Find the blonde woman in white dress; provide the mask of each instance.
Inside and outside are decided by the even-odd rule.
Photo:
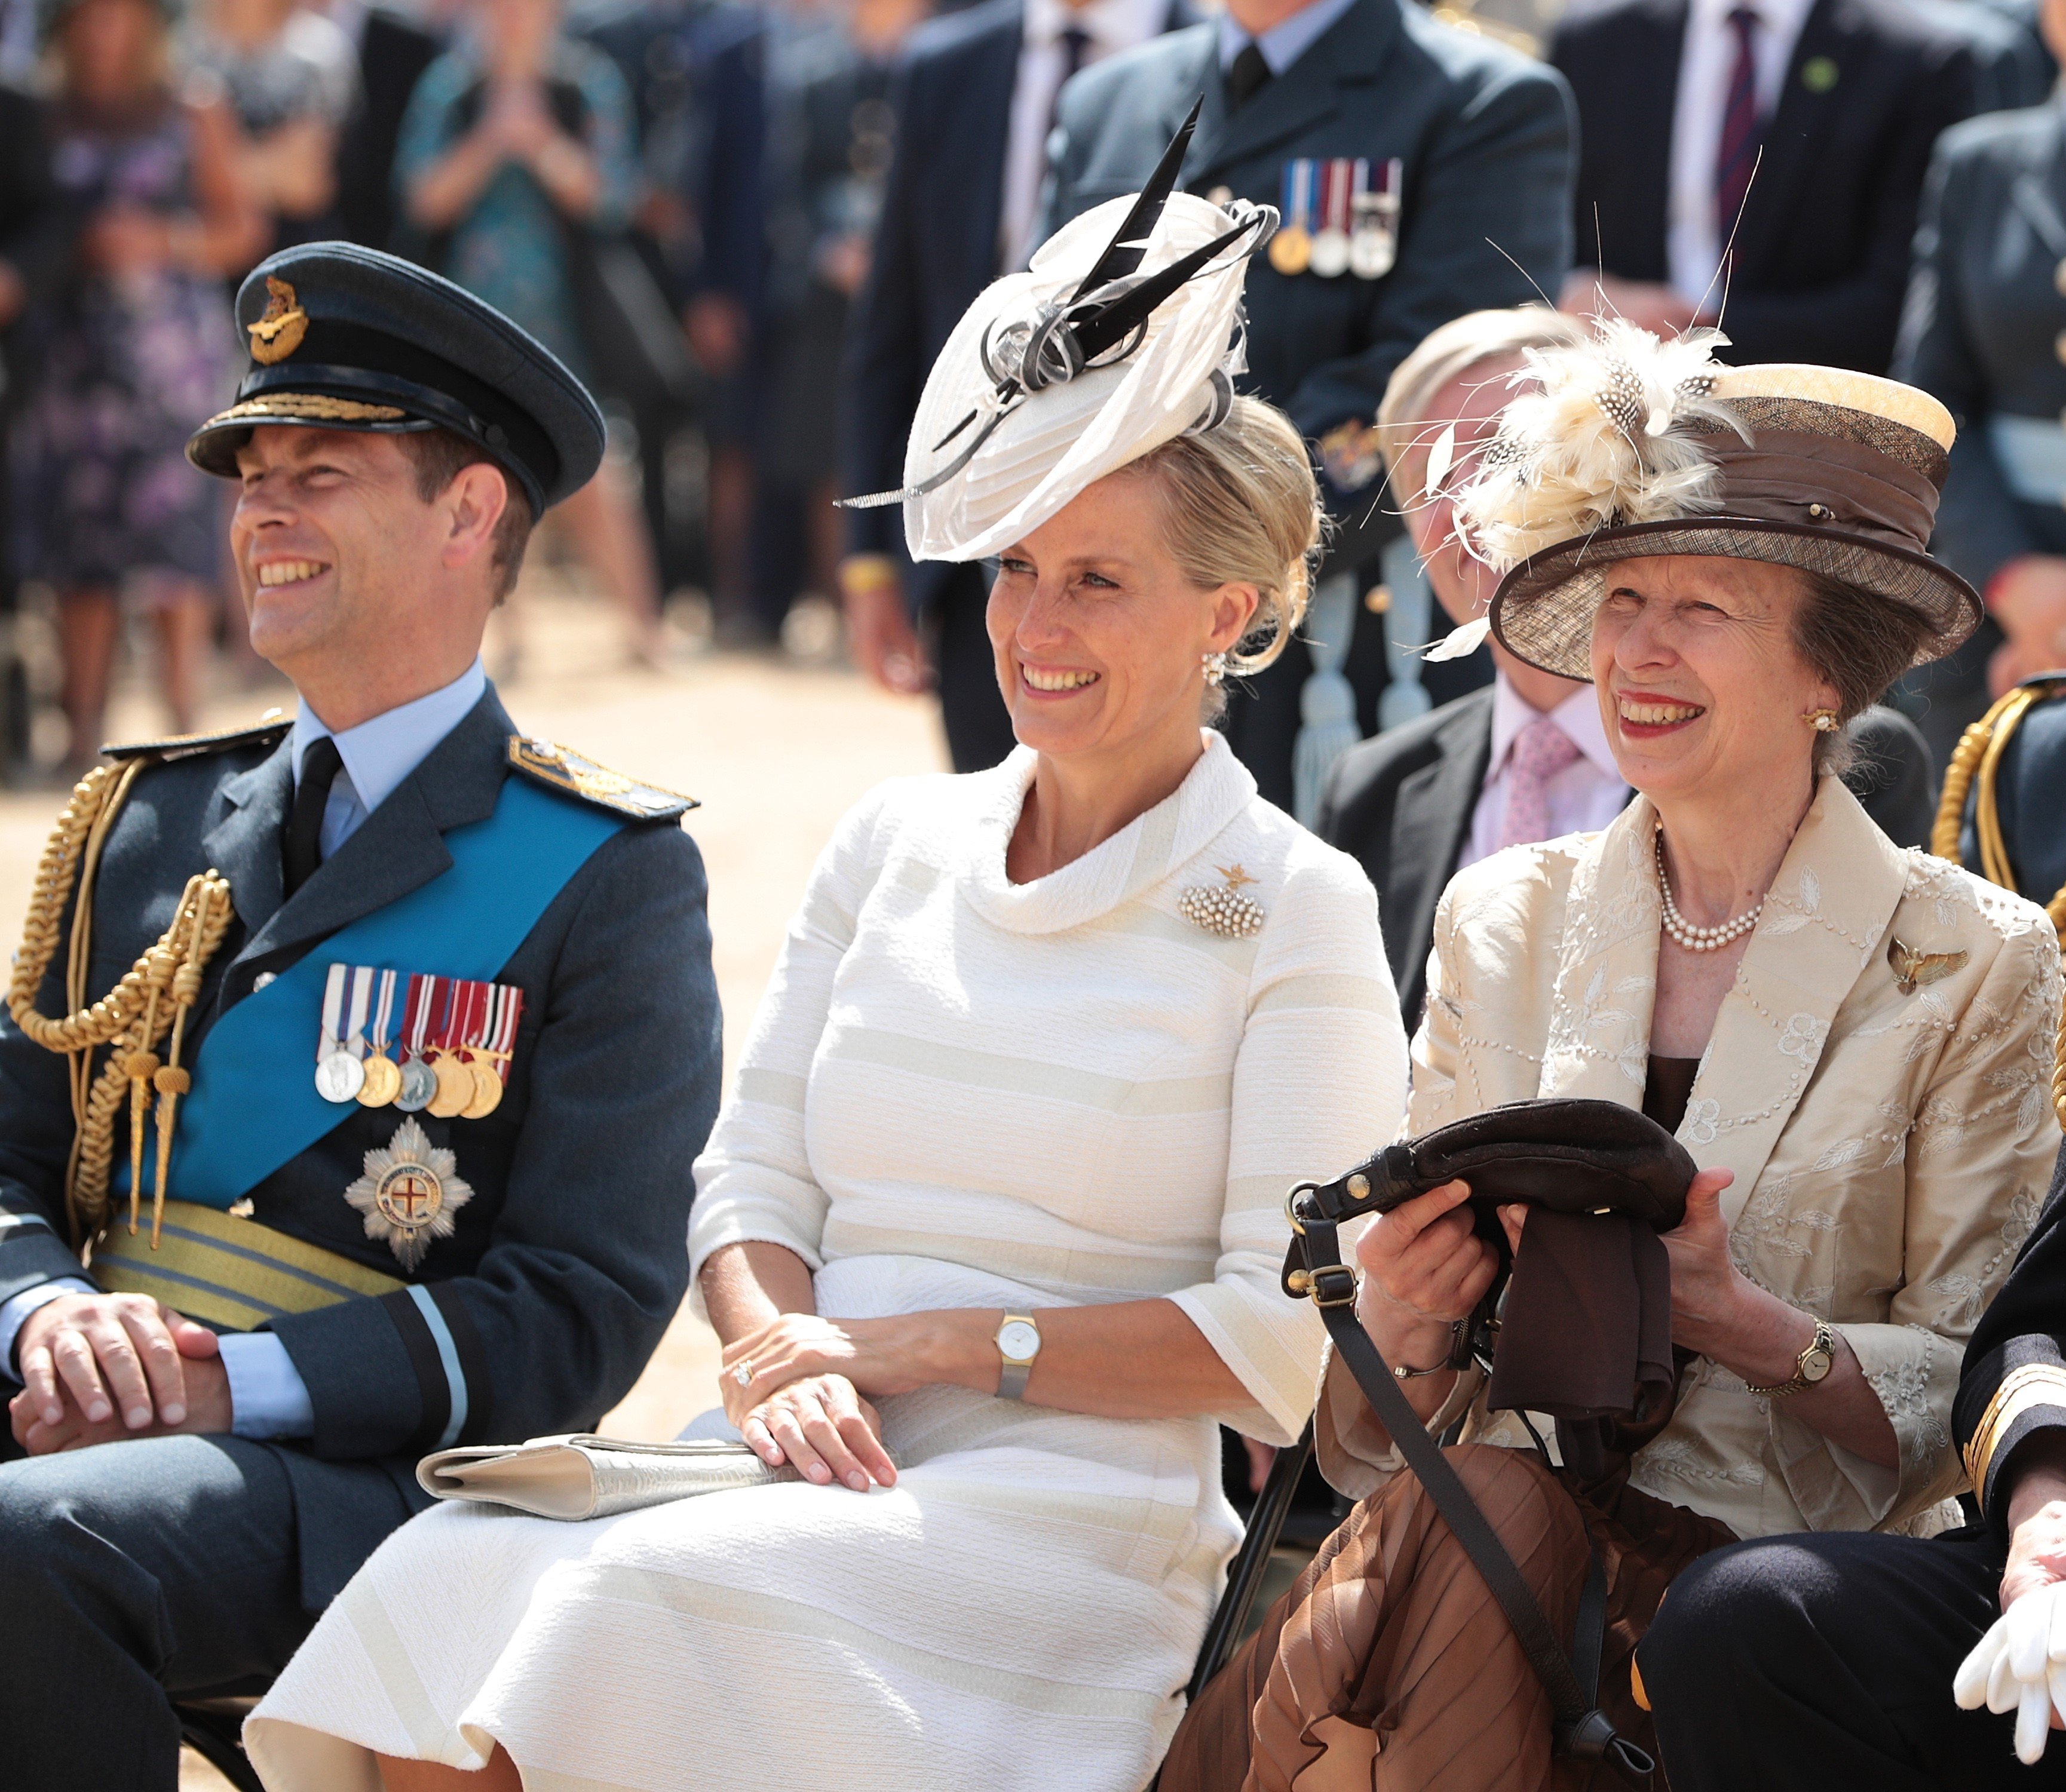
[[[906,518],[915,555],[999,560],[988,624],[1020,749],[992,772],[897,780],[845,819],[813,873],[699,1178],[691,1244],[699,1297],[723,1343],[725,1408],[752,1447],[803,1478],[575,1525],[450,1507],[419,1516],[383,1547],[326,1613],[246,1730],[253,1760],[274,1792],[555,1792],[837,1786],[1128,1792],[1148,1781],[1165,1745],[1238,1526],[1219,1488],[1219,1423],[1271,1445],[1294,1440],[1310,1411],[1323,1335],[1310,1309],[1278,1292],[1286,1187],[1353,1162],[1395,1132],[1404,1107],[1406,1049],[1370,888],[1358,868],[1266,803],[1207,721],[1222,676],[1267,663],[1298,620],[1319,512],[1304,447],[1286,419],[1227,384],[1242,268],[1270,220],[1180,194],[1144,223],[1121,200],[1084,217],[979,301],[934,369],[912,453]],[[1061,303],[1104,286],[1144,235],[1146,274],[1205,252],[1134,301],[1148,322]]]

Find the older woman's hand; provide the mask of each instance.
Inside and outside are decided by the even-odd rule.
[[[861,1393],[875,1397],[909,1392],[933,1382],[964,1379],[958,1371],[972,1343],[986,1343],[996,1323],[972,1309],[966,1317],[951,1312],[918,1313],[872,1320],[826,1318],[807,1313],[786,1312],[735,1340],[724,1349],[720,1385],[728,1416],[743,1428],[743,1417],[786,1384],[802,1377],[828,1373],[845,1378]]]
[[[1670,1260],[1674,1341],[1721,1361],[1731,1356],[1744,1321],[1744,1295],[1752,1286],[1737,1268],[1730,1251],[1728,1227],[1720,1211],[1720,1195],[1733,1182],[1733,1173],[1723,1168],[1699,1171],[1689,1187],[1682,1224],[1662,1236]]]
[[[871,1483],[893,1487],[897,1471],[880,1440],[880,1421],[874,1408],[859,1396],[850,1381],[837,1374],[816,1374],[792,1380],[745,1414],[739,1427],[745,1442],[772,1466],[789,1463],[812,1483],[827,1485],[836,1479],[856,1491],[865,1491]]]
[[[1446,1183],[1381,1216],[1358,1240],[1355,1253],[1364,1272],[1358,1314],[1380,1352],[1394,1365],[1425,1369],[1441,1361],[1449,1352],[1453,1323],[1468,1318],[1489,1288],[1497,1268],[1497,1252],[1473,1233],[1468,1183],[1460,1180]]]

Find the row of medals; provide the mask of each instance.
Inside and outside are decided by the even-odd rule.
[[[435,1118],[480,1119],[492,1113],[503,1098],[504,1084],[492,1054],[480,1050],[470,1057],[452,1049],[433,1048],[398,1062],[381,1050],[363,1060],[342,1046],[319,1059],[315,1073],[316,1087],[325,1100],[336,1104],[354,1100],[371,1109],[391,1105],[408,1114],[427,1110]]]
[[[1379,280],[1390,272],[1396,260],[1396,233],[1380,220],[1359,220],[1354,232],[1330,227],[1311,233],[1298,223],[1285,224],[1272,237],[1266,254],[1272,267],[1281,274],[1292,277],[1307,272],[1324,278],[1335,278],[1347,272],[1363,280]]]

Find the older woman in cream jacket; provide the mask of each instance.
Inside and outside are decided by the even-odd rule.
[[[1908,665],[1946,651],[1977,620],[1973,593],[1923,552],[1952,426],[1934,400],[1890,382],[1805,367],[1722,368],[1699,342],[1667,345],[1621,326],[1582,346],[1529,357],[1540,389],[1514,402],[1456,502],[1476,548],[1508,567],[1489,625],[1522,661],[1596,684],[1608,740],[1638,799],[1604,831],[1504,852],[1460,873],[1439,906],[1407,1129],[1415,1135],[1509,1102],[1590,1097],[1639,1106],[1675,1133],[1699,1166],[1682,1226],[1667,1236],[1678,1386],[1669,1418],[1623,1430],[1604,1479],[1550,1466],[1521,1414],[1489,1410],[1484,1364],[1450,1369],[1457,1329],[1493,1286],[1498,1258],[1473,1232],[1460,1182],[1396,1208],[1360,1239],[1359,1318],[1430,1430],[1462,1428],[1452,1459],[1564,1639],[1594,1552],[1608,1568],[1608,1626],[1598,1702],[1623,1737],[1650,1741],[1630,1657],[1673,1572],[1731,1539],[1801,1530],[1885,1529],[1926,1535],[1959,1523],[1950,1415],[1966,1338],[2033,1221],[2061,1139],[2049,1088],[2060,1006],[2060,952],[2040,910],[1943,862],[1893,847],[1839,780],[1843,726]],[[1164,1772],[1165,1790],[1366,1786],[1441,1792],[1582,1784],[1606,1768],[1556,1754],[1548,1701],[1500,1609],[1338,1359],[1325,1373],[1315,1437],[1329,1479],[1363,1502],[1249,1648],[1193,1707]],[[1525,1211],[1501,1214],[1517,1245]]]

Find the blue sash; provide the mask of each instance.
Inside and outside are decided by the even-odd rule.
[[[333,962],[487,981],[495,978],[569,880],[626,818],[545,791],[514,775],[506,779],[492,815],[443,835],[453,863],[431,882],[338,931],[265,988],[232,1006],[209,1031],[193,1062],[193,1090],[180,1102],[168,1194],[176,1199],[224,1210],[357,1110],[323,1100],[312,1081],[327,969]],[[118,1123],[118,1187],[127,1188],[126,1127]],[[153,1186],[156,1123],[148,1130],[144,1188]]]

